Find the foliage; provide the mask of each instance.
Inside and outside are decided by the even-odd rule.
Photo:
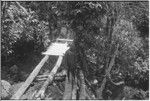
[[[78,70],[82,70],[84,75],[87,80],[91,81],[97,79],[98,83],[95,88],[99,88],[104,77],[106,69],[107,69],[110,62],[110,60],[113,55],[117,45],[119,44],[119,52],[115,60],[115,63],[111,71],[111,76],[114,81],[120,74],[122,75],[121,79],[125,80],[126,85],[134,87],[145,90],[148,90],[148,71],[149,67],[148,62],[148,11],[148,2],[109,2],[95,1],[91,2],[87,1],[74,1],[70,2],[66,1],[44,2],[37,2],[33,1],[29,2],[7,2],[3,1],[2,4],[2,32],[1,36],[2,52],[2,65],[6,65],[7,63],[12,65],[19,61],[19,62],[24,60],[32,54],[38,54],[42,52],[55,38],[60,37],[67,37],[60,32],[65,28],[67,34],[75,33],[74,42],[75,48],[71,48],[76,55],[76,60],[74,61],[76,64],[76,68],[71,68],[70,71],[75,76],[80,77]]]
[[[7,8],[3,8],[6,12],[2,14],[3,19],[2,26],[2,58],[10,56],[13,57],[11,56],[18,58],[25,58],[25,56],[34,51],[41,52],[44,48],[45,46],[46,48],[49,41],[48,36],[47,37],[48,30],[46,22],[39,22],[37,16],[34,11],[29,10],[28,15],[24,15],[24,11],[23,13],[21,9],[17,6],[15,2],[5,2],[2,4],[6,4],[8,6]],[[7,61],[8,61],[7,57],[6,60]],[[9,7],[8,5],[9,3]]]

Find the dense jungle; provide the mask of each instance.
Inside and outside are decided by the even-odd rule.
[[[73,1],[1,1],[1,86],[2,90],[1,99],[12,99],[12,97],[24,83],[34,69],[42,59],[44,56],[41,52],[45,52],[50,45],[58,38],[63,39],[70,39],[74,41],[69,43],[70,48],[63,57],[62,63],[59,68],[52,81],[44,88],[45,92],[41,94],[38,98],[35,96],[42,86],[47,78],[35,78],[20,98],[26,100],[36,99],[53,100],[92,100],[96,99],[101,100],[149,100],[149,1]],[[59,56],[50,56],[38,74],[39,75],[48,75],[53,68]]]

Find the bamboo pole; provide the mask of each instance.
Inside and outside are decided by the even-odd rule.
[[[26,80],[25,82],[18,90],[12,97],[11,99],[19,99],[24,93],[29,86],[32,82],[34,79],[38,74],[40,70],[46,61],[47,61],[49,57],[47,54],[35,68]]]
[[[38,98],[43,99],[44,98],[44,94],[46,90],[46,89],[50,82],[51,83],[52,82],[55,75],[62,62],[63,57],[64,56],[60,55],[55,66],[50,73],[47,79],[44,83],[43,85],[35,97]]]

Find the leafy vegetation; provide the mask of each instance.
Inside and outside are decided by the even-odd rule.
[[[24,81],[24,79],[16,79],[18,75],[22,75],[22,78],[26,78],[27,72],[23,73],[23,70],[28,70],[26,71],[31,72],[35,65],[40,61],[41,57],[41,52],[45,50],[56,38],[71,38],[75,40],[71,46],[70,52],[73,54],[72,59],[67,59],[67,61],[72,60],[69,67],[68,72],[71,73],[71,77],[79,79],[75,82],[78,82],[79,88],[78,92],[80,96],[77,95],[77,99],[86,99],[85,89],[90,89],[94,99],[123,99],[125,96],[125,99],[145,99],[149,96],[144,92],[149,92],[149,64],[148,49],[149,45],[148,43],[149,31],[148,24],[149,19],[148,10],[148,2],[135,2],[137,1],[129,2],[105,2],[95,1],[91,2],[83,1],[52,1],[54,2],[30,1],[23,2],[2,1],[1,4],[2,14],[1,20],[2,24],[1,37],[1,46],[2,68],[2,78],[9,80],[5,75],[14,75],[13,83],[16,82]],[[117,86],[118,92],[125,93],[129,93],[123,95],[123,97],[113,90]],[[126,82],[122,85],[116,86],[115,83],[122,81]],[[131,98],[129,96],[131,92],[135,92]],[[17,65],[18,70],[12,70],[16,67],[13,65]],[[66,63],[61,67],[66,69]],[[46,71],[49,65],[44,67],[45,71]],[[31,60],[31,64],[27,65],[25,64],[30,62]],[[114,55],[116,50],[118,51],[116,55]],[[106,72],[110,69],[107,76]],[[141,94],[137,95],[138,90]],[[130,93],[129,89],[133,89]],[[18,71],[15,73],[12,71]],[[95,84],[94,81],[98,81]],[[120,86],[122,90],[119,90]],[[118,95],[116,98],[114,95]],[[51,62],[55,61],[49,60]],[[102,94],[100,97],[100,92]]]

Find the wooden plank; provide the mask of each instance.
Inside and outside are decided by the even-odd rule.
[[[58,56],[66,54],[65,53],[70,47],[69,48],[67,43],[52,43],[50,47],[48,47],[47,51],[42,53],[42,54],[47,55],[53,55]]]
[[[34,79],[38,74],[40,70],[46,61],[47,61],[49,57],[47,54],[35,68],[26,80],[25,82],[18,90],[12,97],[11,99],[19,99],[24,93],[29,86],[32,82]]]
[[[67,42],[65,41],[70,42],[68,41],[72,42],[74,40],[68,39],[58,39],[60,38],[56,39],[56,41],[64,41]]]
[[[63,58],[63,56],[59,56],[59,57],[55,66],[50,73],[47,79],[44,83],[43,85],[35,97],[37,98],[44,99],[45,94],[44,96],[44,94],[46,90],[46,89],[50,82],[51,83],[52,82],[55,75],[62,62]]]

